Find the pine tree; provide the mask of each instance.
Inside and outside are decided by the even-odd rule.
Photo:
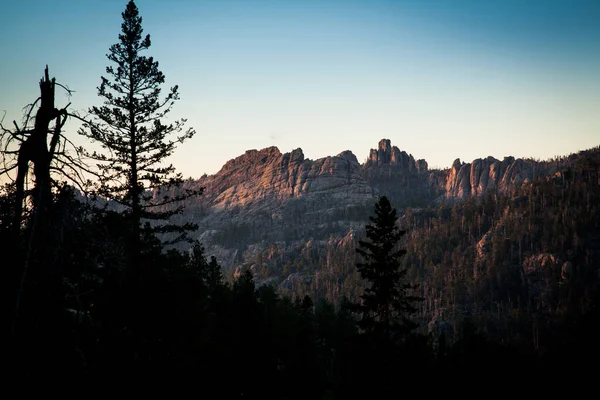
[[[189,224],[179,226],[167,223],[169,218],[183,209],[173,204],[199,192],[179,188],[177,194],[155,195],[175,186],[181,187],[183,180],[181,174],[175,173],[174,165],[165,165],[164,160],[173,154],[177,144],[191,138],[196,132],[191,128],[184,129],[185,119],[166,124],[162,122],[179,98],[177,85],[170,88],[166,96],[161,96],[161,86],[165,81],[165,76],[159,69],[159,63],[152,58],[141,54],[151,46],[150,35],[143,37],[142,20],[135,2],[131,0],[122,14],[123,20],[118,42],[110,47],[107,57],[112,64],[106,68],[107,77],[102,76],[98,94],[104,100],[102,106],[94,106],[89,111],[91,118],[80,130],[80,134],[101,145],[102,151],[87,152],[88,156],[96,160],[101,176],[94,189],[95,194],[116,202],[124,207],[131,222],[131,263],[139,264],[140,239],[146,232],[157,233],[176,232],[180,234],[174,241],[180,240],[185,233],[194,227]],[[158,221],[151,228],[148,220]]]
[[[366,332],[380,334],[390,338],[410,332],[417,325],[408,318],[416,311],[414,303],[418,298],[409,294],[414,286],[405,281],[406,269],[402,269],[400,259],[407,251],[403,249],[398,249],[398,242],[407,231],[400,230],[396,224],[396,211],[384,195],[375,206],[375,216],[370,217],[371,223],[366,226],[366,234],[368,241],[360,240],[357,252],[365,261],[356,264],[362,278],[370,282],[370,286],[365,289],[361,304],[355,306],[355,310],[360,314],[359,327]]]

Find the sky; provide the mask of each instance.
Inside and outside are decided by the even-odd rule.
[[[137,0],[145,32],[151,36],[152,46],[144,54],[155,57],[166,76],[165,92],[171,85],[179,85],[181,99],[174,105],[172,117],[186,118],[197,134],[178,148],[170,161],[186,178],[216,173],[224,163],[248,150],[276,146],[284,153],[300,147],[307,158],[315,159],[351,150],[362,163],[382,137],[433,167],[448,168],[457,157],[466,162],[491,155],[500,159],[508,155],[546,159],[600,145],[600,0],[423,0],[316,1],[256,0]],[[126,1],[17,0],[5,3],[0,16],[0,111],[5,123],[20,118],[22,107],[36,99],[45,64],[49,65],[50,75],[74,91],[70,98],[57,93],[57,107],[71,103],[70,110],[83,110],[102,103],[96,92],[109,61],[106,57],[109,46],[117,41]],[[90,145],[76,134],[78,123],[70,120],[65,127],[67,136],[79,144]]]

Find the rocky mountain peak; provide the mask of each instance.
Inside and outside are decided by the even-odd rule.
[[[353,163],[358,164],[358,160],[356,156],[349,150],[345,150],[337,155],[336,157],[347,160]]]
[[[391,151],[392,150],[391,141],[390,139],[381,139],[378,144],[378,149],[385,153],[387,153]]]
[[[282,158],[282,163],[284,164],[288,164],[301,163],[305,160],[303,152],[301,148],[298,148],[293,150],[293,151],[289,153],[285,153]]]
[[[391,139],[381,139],[378,144],[378,149],[371,149],[368,159],[365,166],[367,167],[376,166],[395,166],[410,170],[411,171],[416,171],[416,165],[414,157],[412,155],[400,150],[398,147],[391,145]]]
[[[267,164],[270,159],[279,158],[281,154],[280,150],[276,146],[272,146],[259,150],[254,149],[248,150],[242,155],[228,161],[223,167],[221,171],[229,171],[248,165]],[[301,154],[303,152],[299,149]]]
[[[459,171],[462,165],[460,158],[456,158],[458,159],[455,159],[452,165],[452,170]]]
[[[216,255],[224,266],[231,267],[239,264],[242,259],[252,263],[256,258],[255,248],[265,252],[269,243],[281,243],[281,247],[291,249],[306,238],[312,238],[315,243],[326,242],[333,234],[337,243],[350,232],[358,232],[371,211],[377,196],[386,195],[400,208],[436,204],[443,201],[457,201],[468,197],[485,195],[489,191],[508,194],[518,186],[537,178],[554,174],[561,167],[555,162],[537,162],[533,160],[506,157],[501,161],[493,157],[478,158],[466,164],[457,158],[449,169],[429,169],[424,159],[416,160],[412,156],[392,145],[391,140],[381,139],[376,149],[371,149],[368,160],[362,166],[350,150],[315,160],[306,159],[301,148],[283,154],[277,147],[249,150],[240,156],[228,161],[218,174],[203,177],[190,185],[205,188],[204,194],[188,204],[183,218],[188,218],[200,226],[201,238],[210,254]],[[479,244],[480,254],[486,251],[486,240]]]
[[[528,159],[517,159],[511,156],[504,157],[502,161],[491,156],[476,159],[469,163],[461,162],[458,158],[453,162],[452,167],[446,176],[445,193],[445,198],[451,200],[457,200],[472,196],[480,196],[486,194],[488,190],[494,190],[508,195],[516,187],[540,176],[548,176],[553,174],[560,168],[556,163],[544,162],[538,162]]]
[[[420,159],[416,161],[416,167],[418,172],[423,173],[428,171],[428,164],[426,160],[424,159]]]

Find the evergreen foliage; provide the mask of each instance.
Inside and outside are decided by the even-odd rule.
[[[369,285],[361,296],[362,302],[354,308],[360,314],[359,327],[365,331],[388,337],[406,334],[418,326],[408,318],[417,311],[413,303],[419,299],[409,293],[415,287],[404,280],[408,270],[401,268],[400,257],[406,254],[406,250],[398,248],[399,241],[406,232],[398,227],[396,223],[397,217],[396,211],[391,205],[387,197],[382,196],[375,206],[375,215],[370,217],[371,223],[366,226],[366,236],[368,240],[360,240],[356,251],[364,261],[357,264],[357,268],[362,278],[368,281]]]
[[[150,35],[143,36],[142,20],[135,2],[131,0],[122,14],[123,21],[118,42],[110,47],[107,57],[111,64],[106,69],[107,77],[103,76],[97,93],[103,100],[103,105],[91,107],[89,111],[91,118],[80,130],[80,134],[101,145],[102,151],[86,152],[87,156],[97,161],[100,177],[94,187],[93,193],[122,205],[128,214],[132,225],[132,251],[134,255],[139,252],[142,223],[145,220],[162,221],[162,223],[144,224],[143,229],[157,233],[176,232],[180,234],[173,241],[181,240],[187,231],[196,228],[191,224],[177,225],[164,222],[182,210],[182,206],[175,206],[178,202],[199,193],[182,187],[184,181],[181,174],[175,173],[174,165],[166,165],[165,160],[172,155],[177,145],[192,137],[196,132],[191,128],[185,128],[185,118],[165,125],[164,120],[171,111],[175,101],[179,100],[178,85],[171,87],[165,97],[161,95],[161,87],[165,82],[165,76],[159,69],[159,62],[143,54],[151,45]],[[173,187],[180,187],[179,194],[171,194],[167,189]]]

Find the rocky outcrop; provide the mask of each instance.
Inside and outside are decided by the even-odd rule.
[[[460,200],[468,197],[485,195],[490,189],[505,194],[510,194],[516,187],[539,177],[551,175],[557,171],[559,167],[556,163],[540,162],[532,160],[518,159],[511,157],[506,157],[501,161],[490,156],[484,159],[476,159],[469,163],[463,163],[457,158],[448,172],[444,187],[445,191],[444,198],[451,200]]]
[[[249,150],[244,154],[227,162],[217,174],[200,178],[194,185],[205,187],[204,208],[219,211],[235,208],[252,209],[272,209],[277,214],[276,208],[281,206],[290,199],[302,199],[308,202],[319,201],[322,206],[353,205],[371,203],[374,197],[385,194],[399,205],[420,203],[425,204],[437,198],[453,201],[461,200],[471,196],[483,196],[491,189],[507,195],[519,185],[526,183],[540,176],[555,173],[558,169],[556,164],[506,157],[501,161],[492,157],[474,160],[467,164],[456,158],[449,170],[429,170],[427,162],[422,159],[416,161],[412,155],[393,146],[389,139],[381,139],[376,149],[371,149],[367,160],[362,166],[351,151],[343,151],[337,155],[314,160],[306,159],[301,149],[296,149],[289,153],[281,153],[277,147],[271,147],[260,150]]]
[[[402,168],[412,172],[417,170],[415,160],[412,155],[400,150],[396,146],[392,146],[390,139],[381,139],[378,145],[378,149],[371,149],[368,160],[365,164],[366,168],[385,165],[394,166]]]
[[[217,174],[203,177],[186,185],[191,188],[205,187],[203,195],[187,202],[183,219],[192,220],[199,225],[200,239],[204,244],[209,255],[218,255],[221,263],[227,268],[241,264],[250,265],[257,254],[264,252],[270,243],[283,243],[282,247],[290,247],[294,241],[303,242],[311,238],[324,239],[332,235],[342,235],[355,224],[357,215],[367,214],[374,204],[376,192],[363,176],[363,168],[352,151],[343,151],[337,155],[314,160],[306,159],[300,148],[284,154],[275,146],[259,150],[249,150],[242,155],[227,162]]]
[[[445,187],[447,198],[464,198],[470,194],[469,169],[469,164],[461,163],[460,159],[456,159],[453,163],[452,167],[450,170]]]
[[[555,164],[506,157],[502,161],[489,157],[466,163],[457,158],[449,170],[429,170],[426,160],[419,159],[393,145],[389,139],[381,139],[376,149],[371,149],[367,161],[362,165],[349,149],[336,155],[313,160],[307,159],[300,148],[284,154],[276,147],[249,150],[240,156],[228,161],[219,172],[187,183],[190,188],[205,187],[204,195],[187,201],[184,215],[176,217],[186,222],[191,220],[199,225],[200,239],[204,244],[208,254],[215,255],[224,266],[253,265],[257,254],[263,254],[271,243],[281,243],[280,247],[290,249],[312,239],[316,244],[334,237],[340,239],[353,229],[363,229],[377,196],[387,195],[399,210],[406,206],[425,207],[436,199],[455,201],[472,196],[482,196],[490,189],[507,193],[515,187],[557,168]],[[491,235],[482,239],[477,248],[480,259],[487,252]],[[157,198],[163,194],[156,192]]]
[[[373,192],[360,175],[361,167],[356,158],[350,151],[343,152],[336,156],[323,158],[315,161],[305,159],[301,148],[288,153],[281,153],[275,146],[261,150],[249,150],[243,155],[226,163],[222,170],[215,175],[201,179],[196,184],[205,187],[205,196],[209,196],[211,207],[222,210],[238,206],[248,207],[254,205],[266,203],[280,203],[288,199],[305,197],[325,193],[347,203],[354,203],[372,199]]]
[[[443,171],[435,171],[429,177],[427,161],[421,159],[416,161],[412,155],[392,145],[390,139],[381,139],[377,149],[371,149],[368,160],[362,165],[362,176],[377,195],[386,195],[397,205],[409,204],[414,206],[418,204],[430,201],[444,193],[438,181],[443,175]]]

